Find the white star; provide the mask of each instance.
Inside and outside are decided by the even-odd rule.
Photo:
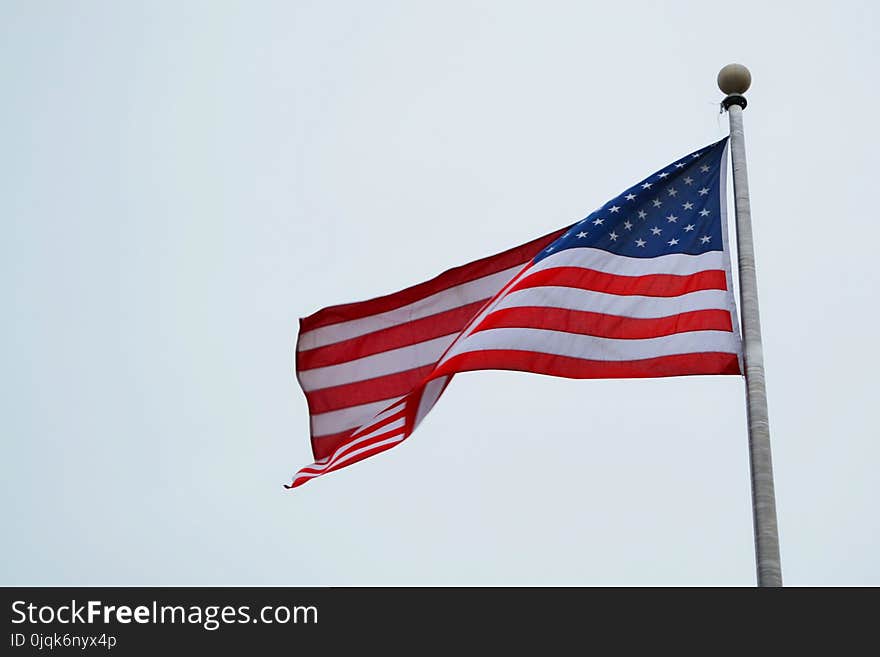
[[[646,182],[641,185],[643,189],[650,189],[652,185],[651,183]]]
[[[645,211],[641,210],[638,213],[639,220],[640,219],[645,219],[647,215],[647,214]]]
[[[690,185],[693,183],[693,180],[690,176],[684,178],[684,180],[685,184]]]
[[[668,191],[669,196],[674,197],[677,195],[677,191],[673,188],[670,188],[666,191]]]
[[[612,231],[609,235],[609,236],[612,241],[616,241],[617,240],[619,236],[614,232]]]
[[[692,158],[697,158],[702,154],[698,152],[691,155]]]
[[[678,217],[672,214],[671,214],[667,216],[667,219],[669,223],[676,223]]]
[[[662,233],[662,229],[661,229],[657,227],[653,227],[650,232],[654,235],[658,235]]]
[[[685,165],[685,163],[681,162],[680,163],[676,163],[675,166],[677,168],[683,168]]]
[[[711,212],[707,209],[702,209],[699,214],[704,217],[709,215],[710,213]]]
[[[592,222],[595,225],[600,225],[604,223],[604,219],[598,218]]]
[[[693,230],[694,230],[695,225],[693,224],[689,224],[684,228],[685,232],[689,232]]]
[[[554,247],[552,246],[548,246],[550,247],[546,248],[546,252],[550,252],[554,250]]]
[[[638,238],[635,242],[635,243],[637,246],[638,247],[644,247],[646,243],[645,240],[639,239]]]
[[[701,243],[704,244],[708,243],[711,239],[711,236],[704,236],[700,238]]]
[[[679,243],[678,239],[674,238],[668,242],[668,245],[673,246],[678,244]]]
[[[654,199],[652,202],[653,206],[656,207],[660,207],[662,204],[660,200],[658,199]]]
[[[699,193],[701,196],[706,195],[709,193],[709,189],[705,187],[701,189],[700,188]]]
[[[706,173],[710,171],[710,167],[707,165],[703,165],[700,167],[700,171],[704,173]]]
[[[657,176],[664,180],[669,174],[665,172],[662,172]]]
[[[632,223],[628,220],[624,222],[624,228],[627,230],[631,230],[632,228]]]
[[[626,200],[631,201],[635,199],[637,195],[630,193],[625,196]]]
[[[587,237],[588,233],[583,231],[577,234],[578,239],[579,238],[583,238]]]
[[[683,204],[683,208],[686,210],[690,210],[693,209],[693,203],[689,202],[687,202]]]
[[[620,208],[619,207],[615,205],[608,209],[612,213],[616,213],[618,212]]]

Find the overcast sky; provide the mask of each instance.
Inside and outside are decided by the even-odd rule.
[[[790,585],[880,584],[880,433],[877,428],[878,240],[876,136],[879,5],[871,2],[75,2],[0,2],[0,283],[3,293],[2,352],[2,584],[488,584],[753,585],[755,581],[743,381],[737,377],[574,381],[513,372],[459,374],[417,432],[400,447],[290,492],[281,487],[310,457],[306,403],[292,373],[297,320],[324,306],[383,295],[571,223],[665,164],[728,133],[715,78],[721,65],[742,61],[754,74],[745,118],[784,580]]]

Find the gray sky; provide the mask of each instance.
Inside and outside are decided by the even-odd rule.
[[[880,443],[876,424],[877,312],[876,107],[880,11],[875,3],[383,2],[3,2],[0,6],[0,278],[6,310],[2,326],[2,584],[754,584],[754,570],[743,385],[738,377],[578,382],[506,371],[460,374],[414,436],[394,450],[288,493],[281,486],[310,459],[305,400],[292,375],[297,318],[324,306],[382,295],[571,223],[660,166],[727,133],[714,76],[730,60],[747,64],[754,79],[745,116],[784,578],[789,585],[880,584]]]

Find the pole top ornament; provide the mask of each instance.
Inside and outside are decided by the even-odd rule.
[[[717,81],[720,90],[727,95],[742,95],[748,90],[751,84],[751,75],[749,69],[740,64],[732,63],[723,67],[718,74]]]

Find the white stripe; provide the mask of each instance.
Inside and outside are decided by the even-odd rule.
[[[376,402],[353,406],[333,411],[312,415],[311,420],[312,436],[316,438],[323,436],[337,433],[362,426],[369,421],[378,413],[384,411],[387,407],[404,398],[402,396]]]
[[[398,437],[393,437],[365,447],[347,454],[338,460],[334,465],[338,465],[347,461],[362,453],[378,447],[403,441],[406,437],[405,435]],[[313,473],[305,472],[300,472],[294,477],[294,481],[304,478],[311,478],[322,475],[324,472],[317,472]]]
[[[544,286],[515,291],[506,295],[495,308],[496,311],[504,308],[523,307],[547,307],[600,313],[635,318],[659,318],[696,310],[709,309],[717,309],[730,310],[729,292],[725,290],[700,290],[673,297],[654,297],[635,295],[623,296],[607,293],[566,287]]]
[[[301,371],[298,374],[301,385],[306,392],[365,380],[396,373],[422,366],[435,364],[460,332],[455,333],[338,364]]]
[[[492,297],[523,267],[524,263],[514,267],[446,289],[400,308],[366,317],[317,328],[300,334],[298,344],[298,351],[304,351],[349,339],[449,310]]]
[[[323,470],[330,467],[335,464],[337,456],[354,446],[362,443],[379,435],[394,431],[397,433],[404,431],[405,419],[401,418],[372,432],[339,446],[328,459],[307,467],[307,468]]]
[[[520,328],[503,328],[483,331],[473,334],[456,346],[450,356],[461,353],[496,349],[529,351],[583,359],[609,361],[626,361],[690,353],[713,352],[739,354],[739,341],[734,333],[723,331],[695,331],[648,339],[611,339],[542,329]]]
[[[579,247],[560,251],[543,259],[529,268],[527,274],[551,268],[573,266],[587,268],[610,274],[630,276],[657,274],[688,275],[711,269],[723,269],[726,259],[722,251],[709,251],[699,255],[679,254],[670,254],[649,258],[637,258],[618,255],[599,249],[588,247]]]
[[[431,409],[439,398],[442,392],[448,377],[445,376],[429,381],[425,386],[421,397],[416,415],[413,429],[418,425]]]

